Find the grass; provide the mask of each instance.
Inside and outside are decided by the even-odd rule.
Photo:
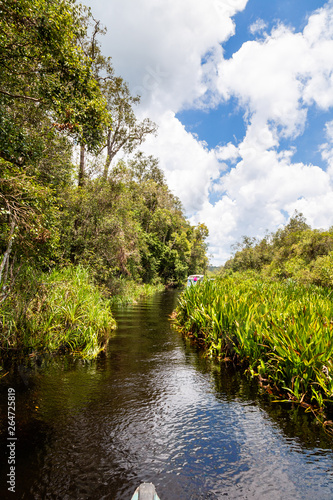
[[[80,266],[73,266],[60,269],[56,269],[49,273],[38,273],[30,268],[24,270],[14,292],[0,309],[0,348],[5,349],[46,350],[54,352],[67,350],[86,358],[93,358],[106,346],[109,338],[116,326],[111,310],[112,305],[133,303],[141,298],[152,295],[157,291],[164,290],[164,285],[140,284],[132,280],[118,279],[113,295],[107,298],[108,293],[103,293],[92,281],[88,270]]]
[[[163,291],[166,287],[162,284],[153,285],[151,284],[144,284],[138,283],[132,280],[119,279],[117,284],[116,293],[110,298],[112,305],[123,305],[137,302],[140,298],[148,297],[159,291]]]
[[[282,398],[298,403],[325,419],[325,412],[333,409],[333,291],[313,286],[301,286],[291,282],[274,282],[252,277],[246,278],[238,276],[205,281],[184,291],[177,306],[175,323],[179,330],[204,346],[210,355],[242,364],[250,375],[257,378],[268,391]]]
[[[30,269],[18,286],[15,294],[10,297],[1,310],[1,347],[6,348],[23,348],[31,350],[47,349],[51,351],[70,350],[84,357],[92,358],[104,348],[116,324],[111,311],[111,301],[105,298],[101,292],[91,281],[87,270],[79,266],[66,268],[35,276]]]

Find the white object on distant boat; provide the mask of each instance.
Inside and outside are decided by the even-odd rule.
[[[156,492],[155,487],[152,483],[142,483],[135,491],[131,499],[132,500],[160,500]]]
[[[189,275],[187,279],[187,287],[192,286],[190,285],[195,285],[198,281],[202,281],[204,277],[204,275]]]

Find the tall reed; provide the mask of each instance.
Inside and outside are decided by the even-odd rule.
[[[92,358],[103,349],[116,325],[111,312],[111,303],[91,281],[87,270],[78,265],[34,276],[30,273],[28,282],[21,284],[20,288],[2,310],[1,337],[1,343],[3,347],[22,347],[32,349],[46,349],[54,351],[61,349],[68,349],[78,353],[82,356]]]
[[[156,292],[165,290],[165,286],[161,283],[155,284],[147,284],[139,283],[131,279],[118,278],[114,286],[113,294],[110,298],[112,305],[122,305],[131,304],[135,303],[142,298],[145,298],[154,295]]]
[[[175,323],[178,329],[205,345],[210,355],[222,358],[231,358],[246,365],[246,369],[252,376],[257,377],[268,390],[280,395],[287,394],[289,399],[320,413],[333,408],[333,311],[332,292],[315,286],[308,287],[297,285],[292,282],[272,282],[252,277],[246,278],[240,276],[222,278],[212,281],[207,280],[184,291],[179,300]]]

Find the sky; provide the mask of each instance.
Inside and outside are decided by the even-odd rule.
[[[111,56],[115,72],[128,82],[132,94],[142,96],[136,111],[139,120],[149,116],[158,126],[158,135],[147,139],[141,150],[158,158],[172,192],[180,198],[186,215],[192,224],[205,223],[209,230],[208,242],[211,265],[221,265],[232,255],[232,246],[246,236],[261,238],[286,224],[296,210],[304,215],[311,227],[325,229],[333,225],[333,0],[83,0],[86,5],[91,6],[93,15],[107,27],[107,34],[101,38],[103,55]]]

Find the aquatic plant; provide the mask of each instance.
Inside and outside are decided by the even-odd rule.
[[[30,275],[30,282],[22,283],[18,291],[2,310],[1,344],[5,347],[22,347],[34,350],[43,349],[54,351],[61,349],[69,349],[85,357],[93,357],[104,348],[116,324],[111,311],[111,303],[90,280],[88,270],[80,266],[76,266],[41,274],[37,276]]]
[[[261,279],[252,275],[246,276],[239,275],[204,282],[185,290],[180,298],[176,312],[175,324],[178,329],[204,346],[210,355],[242,364],[250,375],[257,378],[268,391],[288,400],[301,404],[318,415],[333,408],[333,294],[331,290],[313,286],[296,285],[293,281],[275,282]]]

